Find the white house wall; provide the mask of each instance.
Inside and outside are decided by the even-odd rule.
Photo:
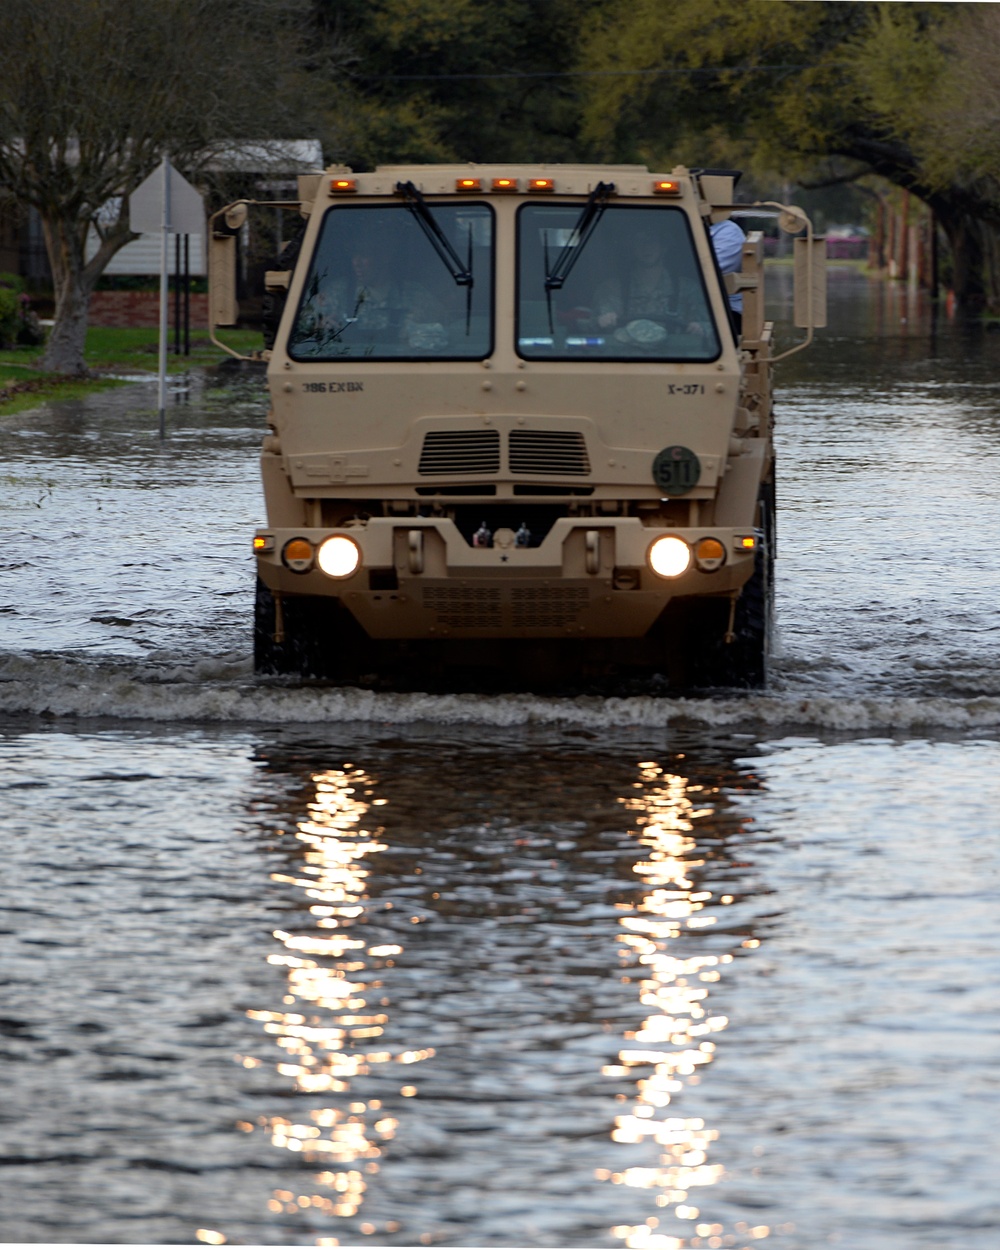
[[[105,276],[125,276],[158,275],[160,271],[160,259],[161,239],[160,235],[144,234],[118,251],[104,270]],[[189,273],[193,276],[203,276],[206,271],[204,259],[203,235],[189,235]],[[168,249],[168,265],[170,274],[174,273],[176,236],[171,236]],[[88,239],[87,254],[88,261],[96,252],[98,245],[97,234],[92,231]],[[182,251],[181,263],[183,271],[183,236],[180,236]]]

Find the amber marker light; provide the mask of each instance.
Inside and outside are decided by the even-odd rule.
[[[495,192],[516,192],[520,189],[517,179],[503,178],[494,178],[492,181],[492,190]]]
[[[736,542],[738,549],[745,551],[755,551],[757,544],[756,537],[751,535],[737,537]]]
[[[298,537],[289,540],[285,545],[282,551],[282,561],[289,570],[296,573],[306,573],[312,568],[315,554],[313,544],[305,538]]]
[[[692,556],[691,550],[687,543],[678,536],[667,535],[656,539],[651,545],[648,552],[648,558],[651,569],[659,576],[669,578],[680,576],[689,568]]]
[[[697,541],[694,548],[694,555],[697,568],[703,572],[715,572],[725,563],[726,555],[726,549],[721,541],[713,537],[706,537]]]
[[[456,180],[456,191],[466,193],[475,193],[482,191],[482,180],[478,178],[461,178]]]
[[[332,194],[347,194],[357,192],[357,183],[356,179],[350,178],[333,178],[330,184],[330,190]]]
[[[536,193],[553,192],[555,189],[554,180],[547,178],[537,178],[529,180],[528,191]]]
[[[653,192],[657,194],[666,195],[679,195],[681,191],[680,183],[674,179],[664,179],[660,180],[656,180],[653,185]]]
[[[273,535],[256,535],[253,540],[253,548],[256,553],[261,553],[272,552],[275,547],[275,541]]]
[[[345,578],[354,574],[361,564],[361,553],[357,544],[345,535],[334,535],[324,541],[320,546],[317,553],[317,564],[326,575],[335,578]]]

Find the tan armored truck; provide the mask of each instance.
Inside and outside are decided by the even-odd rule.
[[[665,176],[638,166],[385,166],[366,174],[336,169],[298,179],[303,229],[265,280],[281,316],[268,335],[269,425],[261,460],[267,521],[253,539],[258,571],[254,655],[257,671],[419,688],[480,678],[489,685],[590,685],[658,675],[669,686],[762,685],[767,678],[775,535],[771,384],[774,352],[772,323],[765,319],[762,235],[746,236],[739,273],[721,274],[710,229],[731,217],[734,175],[677,168]],[[823,246],[800,209],[767,205],[796,239],[796,325],[808,330],[798,350],[824,320]],[[243,201],[212,219],[213,325],[234,324],[234,237],[247,212]],[[742,328],[730,305],[742,298]]]

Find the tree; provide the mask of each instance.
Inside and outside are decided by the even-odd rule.
[[[1000,30],[997,5],[748,2],[736,5],[726,0],[614,0],[591,16],[581,46],[581,64],[600,73],[585,107],[582,137],[592,152],[604,158],[710,162],[705,135],[731,151],[739,148],[752,164],[813,185],[876,174],[914,193],[932,208],[951,244],[956,294],[964,307],[977,312],[987,303],[1000,307],[1000,271],[990,263],[1000,252],[1000,190],[995,176],[1000,73],[992,56]]]
[[[952,258],[952,281],[963,305],[975,313],[985,308],[1000,312],[1000,74],[994,51],[1000,38],[1000,10],[993,4],[895,6],[882,4],[873,17],[869,37],[858,46],[858,72],[865,85],[865,102],[872,115],[881,122],[881,134],[855,136],[872,167],[880,171],[900,163],[904,176],[892,178],[914,192],[932,208],[949,241]]]
[[[47,347],[44,367],[66,373],[83,373],[89,295],[113,254],[130,239],[127,197],[167,155],[185,171],[194,171],[221,143],[253,138],[301,137],[310,119],[303,107],[301,34],[309,11],[305,0],[246,0],[229,5],[207,0],[6,0],[0,7],[0,183],[23,205],[34,207],[41,219],[54,284],[55,322]],[[99,241],[95,256],[86,259],[87,236],[93,228]],[[119,207],[108,217],[107,206],[118,201]]]
[[[579,159],[579,80],[575,77],[576,41],[583,15],[600,5],[598,0],[314,0],[318,26],[325,38],[350,44],[355,56],[338,82],[354,128],[343,126],[343,108],[339,108],[329,138],[330,146],[351,165],[366,167],[384,161],[562,161]]]

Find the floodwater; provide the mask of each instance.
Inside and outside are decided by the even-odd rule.
[[[779,650],[770,691],[696,699],[376,694],[255,681],[250,670],[251,532],[261,515],[255,465],[265,406],[255,377],[195,381],[171,403],[166,442],[157,439],[155,387],[138,387],[0,420],[0,844],[4,864],[0,944],[0,1236],[5,1242],[584,1247],[899,1250],[1000,1245],[1000,1209],[993,1160],[1000,1145],[1000,631],[996,483],[1000,475],[1000,334],[935,321],[921,298],[838,268],[832,276],[832,326],[813,349],[785,363],[780,407]]]

